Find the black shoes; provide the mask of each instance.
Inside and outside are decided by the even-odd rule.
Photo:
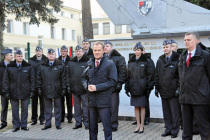
[[[89,130],[89,128],[85,126],[85,129],[88,130]]]
[[[112,128],[112,132],[116,132],[117,130],[117,128]]]
[[[30,129],[27,127],[22,127],[21,130],[28,131]]]
[[[144,133],[144,128],[143,126],[143,130],[138,132],[140,134]]]
[[[1,129],[5,128],[7,125],[1,125],[0,128]]]
[[[160,136],[165,137],[171,135],[171,133],[164,133]]]
[[[73,129],[77,129],[82,128],[82,125],[78,126],[74,126]]]
[[[40,125],[44,125],[44,122],[40,122]]]
[[[132,125],[136,125],[138,123],[136,121],[132,123]]]
[[[62,129],[62,127],[60,126],[56,126],[57,131],[58,130]]]
[[[72,123],[73,121],[72,120],[68,120],[68,123]]]
[[[36,125],[38,123],[34,121],[34,122],[31,123],[31,125]]]
[[[20,130],[20,128],[16,128],[11,131],[13,132],[18,132],[16,131]]]
[[[42,130],[46,130],[52,127],[50,126],[44,126],[46,127],[42,128]]]
[[[177,135],[171,135],[171,138],[177,138]]]
[[[138,133],[139,131],[140,130],[136,130],[135,132],[134,130],[134,133]]]
[[[193,131],[193,135],[198,135],[201,134],[197,131]]]

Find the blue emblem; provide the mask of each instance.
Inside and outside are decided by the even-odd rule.
[[[153,9],[153,0],[143,0],[139,2],[139,12],[144,16],[145,16],[151,13]]]

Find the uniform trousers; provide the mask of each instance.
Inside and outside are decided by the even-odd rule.
[[[45,123],[45,127],[51,127],[52,113],[52,109],[53,109],[52,105],[52,101],[54,101],[54,107],[55,123],[56,127],[60,127],[61,123],[61,98],[45,98],[44,102],[45,108],[45,118],[46,122]]]
[[[72,113],[72,94],[68,95],[70,94],[65,95],[67,96],[61,97],[61,101],[62,113],[61,120],[64,121],[65,117],[65,103],[66,101],[67,109],[67,114],[68,112],[67,117],[67,118],[70,122],[71,121],[73,116]]]
[[[178,98],[174,98],[176,97],[172,98],[160,98],[162,99],[162,103],[163,113],[164,121],[166,128],[165,133],[171,133],[171,135],[178,135],[180,127],[180,111],[179,102]]]
[[[2,108],[1,113],[1,125],[6,126],[7,126],[7,118],[8,106],[9,100],[3,95],[1,95],[1,103],[2,107],[1,110]]]
[[[115,92],[116,93],[112,93],[111,104],[111,122],[112,128],[117,129],[119,124],[118,121],[119,106],[119,93]]]
[[[88,95],[86,94],[82,94],[84,95],[73,95],[74,103],[74,117],[76,121],[75,127],[76,126],[81,126],[82,124],[82,115],[83,117],[83,123],[85,126],[85,127],[89,128],[88,123]]]
[[[32,114],[31,118],[32,122],[37,122],[38,118],[38,98],[40,102],[40,114],[39,118],[40,122],[44,122],[45,119],[44,114],[44,97],[39,95],[38,94],[37,92],[34,96],[33,98],[32,96]]]
[[[26,128],[27,126],[28,111],[28,107],[29,99],[24,99],[20,100],[21,102],[21,120],[19,117],[19,100],[17,100],[11,99],[12,113],[12,118],[13,128],[16,129],[21,127],[22,128]]]

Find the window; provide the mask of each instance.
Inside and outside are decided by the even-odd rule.
[[[71,19],[74,19],[74,14],[71,14]]]
[[[38,45],[43,48],[43,38],[44,37],[40,36],[38,38]]]
[[[72,30],[72,40],[75,41],[76,39],[76,31],[74,30]]]
[[[61,16],[64,16],[64,12],[61,12]]]
[[[120,25],[116,25],[115,28],[115,33],[118,34],[122,33],[122,26]]]
[[[62,40],[66,40],[66,29],[62,28]]]
[[[103,34],[110,34],[110,23],[103,23]]]
[[[51,38],[54,39],[55,37],[55,27],[51,26]]]
[[[99,34],[98,31],[98,23],[94,23],[93,26],[93,33],[94,35],[98,35]]]
[[[25,35],[29,35],[29,23],[25,22],[23,24],[23,34]]]
[[[127,27],[127,33],[131,33],[131,28],[127,25],[126,29]]]
[[[12,20],[7,20],[6,25],[7,23],[7,33],[12,33],[13,31],[13,25]]]

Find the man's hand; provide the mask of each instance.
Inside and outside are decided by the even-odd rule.
[[[180,93],[180,88],[177,88],[175,93],[175,97],[179,97]]]
[[[159,93],[157,89],[155,87],[155,96],[159,98]]]
[[[66,90],[64,89],[62,89],[61,95],[64,96],[66,95]]]
[[[41,88],[38,88],[37,92],[39,93],[37,94],[41,96],[42,94]]]
[[[30,94],[30,98],[34,97],[34,93],[32,91]]]
[[[116,91],[119,92],[120,92],[120,91],[122,88],[122,83],[120,82],[118,82],[116,87]]]
[[[9,101],[10,97],[9,93],[5,93],[5,96]]]
[[[69,96],[71,94],[71,90],[69,85],[67,88],[67,89]]]
[[[96,85],[89,85],[88,88],[89,91],[92,92],[96,91]]]
[[[128,91],[125,91],[126,94],[129,98],[130,96],[130,95]]]

